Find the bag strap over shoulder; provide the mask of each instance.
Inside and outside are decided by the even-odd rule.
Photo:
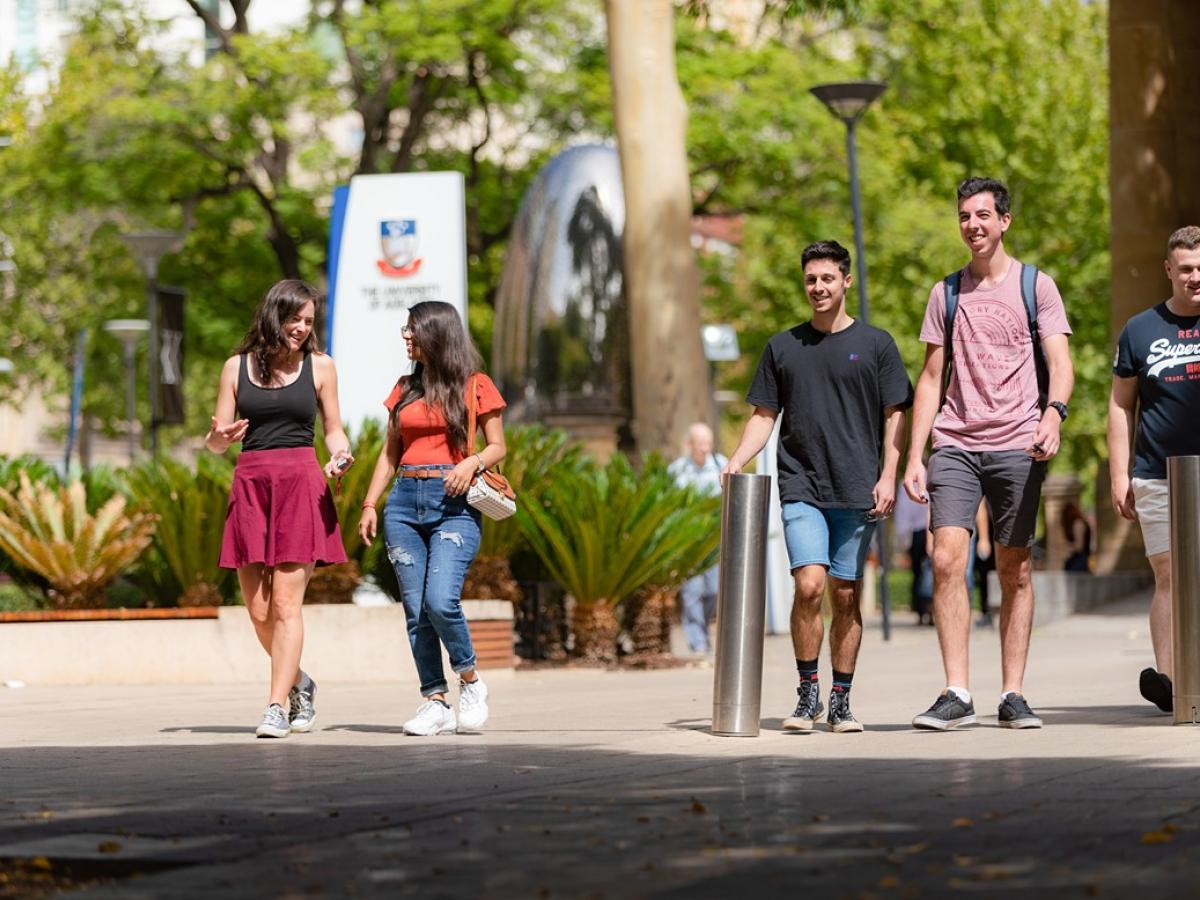
[[[942,371],[941,394],[939,404],[939,409],[944,405],[951,376],[953,361],[953,324],[958,305],[961,286],[962,271],[960,270],[946,276],[943,280],[945,302],[944,319],[943,363]]]
[[[477,374],[473,374],[468,380],[468,409],[467,448],[470,453],[474,453],[477,445],[476,434],[477,414],[476,409],[477,399]]]
[[[1021,293],[1027,316],[1032,344],[1039,396],[1039,407],[1045,411],[1048,399],[1049,381],[1049,372],[1040,338],[1036,292],[1036,284],[1039,271],[1037,266],[1022,264],[1021,279]]]

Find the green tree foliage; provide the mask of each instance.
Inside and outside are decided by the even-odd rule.
[[[218,51],[200,65],[155,39],[166,26],[120,0],[94,0],[81,15],[78,32],[46,97],[28,97],[16,72],[0,72],[0,131],[13,135],[13,147],[0,152],[0,222],[13,241],[19,268],[16,297],[5,297],[0,324],[0,352],[19,362],[18,377],[0,386],[0,397],[19,397],[32,384],[64,397],[69,377],[69,349],[79,326],[92,326],[85,409],[100,423],[122,419],[120,346],[98,329],[106,318],[144,315],[143,279],[118,234],[122,228],[147,224],[188,229],[184,249],[163,261],[159,279],[187,289],[189,431],[202,429],[211,410],[220,364],[245,329],[253,306],[278,276],[323,280],[330,191],[355,173],[456,169],[467,178],[471,326],[486,351],[491,332],[491,296],[499,280],[503,246],[525,186],[543,161],[573,135],[588,129],[608,98],[594,86],[603,67],[603,31],[584,0],[372,0],[359,4],[316,2],[308,19],[274,34],[254,34],[245,16],[251,0],[225,1],[229,27],[209,18],[206,4],[180,0],[180,7],[214,24]]]
[[[890,86],[858,128],[872,323],[893,332],[914,375],[924,358],[917,336],[931,284],[968,259],[957,233],[954,187],[969,174],[991,174],[1007,182],[1014,196],[1013,225],[1006,240],[1012,253],[1052,274],[1062,291],[1075,335],[1071,343],[1079,380],[1059,468],[1093,472],[1103,435],[1108,378],[1108,255],[1106,11],[1103,4],[1071,0],[1013,4],[996,0],[861,0],[851,20],[802,14],[780,20],[767,36],[749,42],[685,21],[681,26],[679,68],[691,112],[690,147],[698,204],[704,211],[745,213],[744,240],[736,264],[718,256],[707,259],[709,318],[737,323],[745,360],[731,375],[731,387],[744,388],[767,336],[810,315],[801,282],[800,251],[809,241],[830,236],[853,248],[844,128],[806,89],[822,82],[874,78]]]
[[[218,51],[202,65],[157,49],[150,37],[163,26],[126,4],[101,0],[90,7],[48,96],[30,99],[14,71],[0,72],[0,131],[14,135],[13,147],[0,151],[0,229],[11,239],[19,267],[14,297],[1,294],[0,352],[19,363],[18,377],[0,385],[9,398],[36,382],[65,397],[70,349],[77,327],[92,326],[86,408],[97,421],[121,420],[119,345],[98,329],[105,318],[143,314],[142,276],[117,234],[131,223],[191,227],[183,251],[164,260],[161,279],[187,288],[190,430],[201,430],[212,405],[217,371],[267,284],[285,273],[320,280],[326,252],[328,191],[354,173],[456,168],[467,177],[471,328],[486,352],[506,238],[524,189],[545,159],[570,141],[612,134],[602,10],[586,0],[319,0],[307,21],[277,34],[253,34],[245,14],[249,0],[228,1]],[[820,82],[868,77],[886,80],[890,89],[861,122],[859,139],[873,322],[893,332],[912,371],[921,364],[918,324],[932,283],[966,259],[955,228],[953,187],[969,173],[995,174],[1015,193],[1010,249],[1055,276],[1068,304],[1079,381],[1060,465],[1089,473],[1101,447],[1107,365],[1107,93],[1105,5],[1081,0],[770,0],[758,21],[731,20],[722,2],[692,0],[678,17],[677,66],[690,111],[689,152],[697,212],[744,214],[744,236],[737,258],[708,257],[708,319],[735,322],[741,334],[744,362],[730,370],[728,387],[743,388],[768,334],[808,316],[799,270],[799,249],[818,236],[852,242],[843,127],[805,89]],[[343,121],[362,132],[361,149],[335,143],[325,123]],[[197,16],[205,5],[182,0]]]

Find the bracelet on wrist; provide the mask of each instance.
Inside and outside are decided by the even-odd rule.
[[[375,503],[366,501],[362,502],[362,509],[372,509],[372,510],[376,509]]]

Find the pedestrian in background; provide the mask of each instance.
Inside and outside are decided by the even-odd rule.
[[[685,452],[670,465],[669,471],[678,486],[693,489],[705,495],[715,495],[721,492],[721,471],[728,461],[723,455],[714,452],[714,434],[706,423],[698,422],[690,426],[685,443]],[[709,626],[715,617],[719,566],[715,566],[686,580],[679,590],[682,628],[690,650],[698,655],[711,653]]]
[[[929,536],[928,527],[928,507],[913,500],[902,490],[897,497],[895,508],[895,530],[902,545],[906,546],[912,578],[911,593],[911,608],[917,615],[917,625],[933,625],[932,606],[932,576],[928,551]]]

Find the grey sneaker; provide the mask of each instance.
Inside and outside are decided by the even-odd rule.
[[[848,692],[834,689],[830,694],[827,724],[831,731],[837,733],[845,733],[862,732],[865,728],[854,716],[850,709]]]
[[[998,720],[1001,727],[1020,729],[1031,728],[1041,728],[1043,724],[1042,720],[1034,714],[1024,697],[1018,693],[1010,693],[998,707]]]
[[[273,703],[266,708],[261,722],[256,731],[256,737],[261,738],[285,738],[291,731],[287,715],[281,704]]]
[[[783,730],[793,732],[804,732],[811,731],[814,723],[824,710],[819,698],[819,685],[816,681],[802,680],[797,690],[799,698],[795,709],[792,715],[783,721]]]
[[[963,725],[977,723],[973,704],[964,700],[952,691],[947,690],[941,694],[927,711],[914,717],[912,724],[916,729],[947,730]]]
[[[301,683],[293,687],[289,693],[289,714],[290,728],[292,732],[306,733],[312,729],[315,717],[315,709],[314,704],[317,685],[306,673],[302,673]]]

